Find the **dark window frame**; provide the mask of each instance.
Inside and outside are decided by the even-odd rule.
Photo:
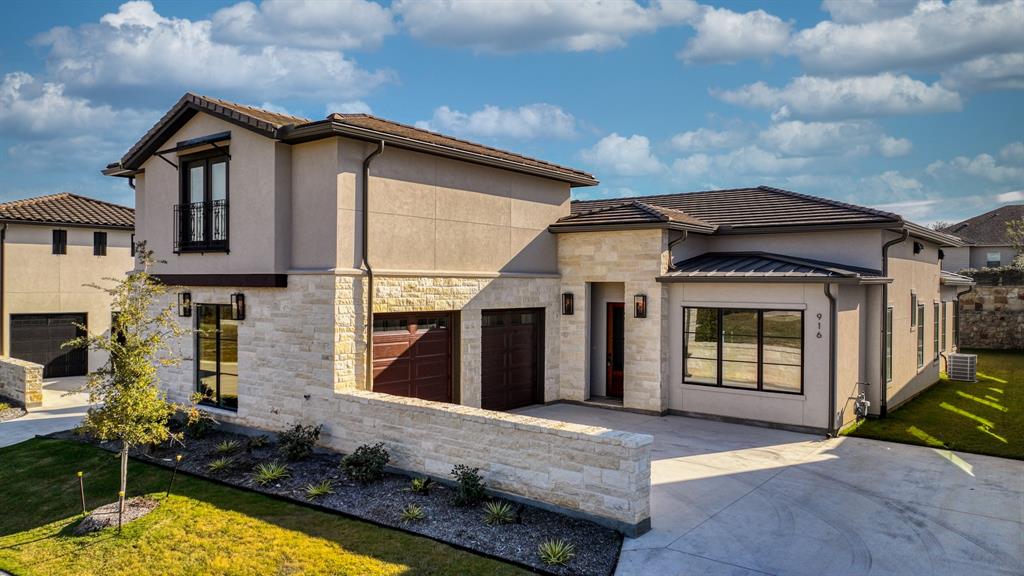
[[[107,256],[108,238],[107,232],[99,231],[93,231],[93,256]]]
[[[226,319],[230,320],[230,304],[207,304],[196,304],[196,312],[193,316],[195,327],[193,373],[194,377],[194,390],[200,393],[203,392],[200,379],[201,359],[200,339],[204,336],[200,333],[201,321],[203,317],[202,307],[211,307],[215,309],[216,327],[216,338],[215,352],[217,360],[215,388],[216,393],[213,399],[204,398],[199,403],[203,405],[231,412],[238,412],[237,404],[240,399],[240,393],[236,400],[236,407],[225,406],[221,397],[221,377],[224,373],[221,368],[222,356],[222,337],[221,322]],[[222,317],[221,309],[229,309],[227,318]],[[235,342],[237,356],[238,337],[236,332]],[[236,388],[238,384],[238,374],[235,374],[236,380]],[[236,356],[236,366],[239,364]]]
[[[687,385],[702,386],[706,387],[798,396],[804,395],[806,360],[806,315],[803,309],[751,308],[733,307],[687,306],[683,305],[682,346],[682,383]],[[764,365],[764,316],[765,312],[775,312],[798,313],[800,317],[800,365],[800,391],[790,391],[765,389],[763,373]],[[757,313],[757,388],[727,385],[723,384],[723,366],[724,310],[752,311]],[[716,383],[693,382],[686,379],[686,365],[688,356],[687,331],[689,310],[701,310],[699,309],[715,310],[717,314],[717,332]]]
[[[213,240],[213,218],[204,217],[203,241],[199,243],[185,242],[183,236],[188,232],[183,224],[185,218],[177,214],[179,228],[175,243],[174,253],[230,252],[230,171],[231,161],[229,151],[226,147],[221,147],[178,157],[179,167],[179,205],[182,209],[193,204],[191,197],[190,165],[201,162],[203,167],[203,204],[212,207],[214,203],[212,185],[211,171],[212,164],[225,163],[225,190],[223,202],[224,220],[223,240]]]
[[[946,352],[947,348],[948,310],[948,303],[945,301],[941,301],[941,350]]]
[[[938,361],[940,353],[940,319],[941,311],[939,302],[934,302],[933,305],[933,345],[934,360]]]
[[[922,368],[925,364],[924,343],[924,332],[923,328],[925,319],[925,307],[924,303],[918,302],[916,312],[916,323],[918,324],[917,345],[917,354],[918,368]]]
[[[61,229],[54,229],[52,232],[52,245],[51,247],[53,255],[67,255],[67,230]]]

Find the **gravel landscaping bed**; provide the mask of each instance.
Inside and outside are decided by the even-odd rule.
[[[8,403],[6,403],[7,407],[0,410],[0,422],[11,420],[24,416],[27,412],[23,407]],[[1,401],[0,404],[4,404]]]
[[[116,501],[94,509],[74,529],[74,535],[81,535],[111,527],[118,527],[120,503]],[[122,526],[140,518],[153,511],[157,507],[157,502],[151,499],[143,497],[134,497],[126,500],[123,514],[120,519]]]
[[[388,472],[383,479],[364,484],[350,480],[340,467],[341,454],[319,449],[312,455],[298,462],[287,462],[269,437],[264,446],[254,446],[248,436],[216,431],[196,439],[187,439],[185,447],[164,445],[134,454],[136,458],[172,467],[176,454],[181,454],[180,471],[348,515],[432,538],[440,541],[529,567],[540,572],[562,575],[611,575],[616,567],[622,538],[617,532],[591,522],[530,506],[512,502],[516,516],[510,524],[490,525],[485,522],[483,505],[456,506],[454,487],[441,483],[434,484],[427,495],[409,491],[411,476]],[[576,555],[564,566],[550,566],[541,561],[538,548],[542,542],[559,539],[572,543]],[[257,465],[275,461],[288,467],[287,477],[262,487],[253,480],[253,470]],[[331,493],[310,500],[306,493],[306,486],[331,481]],[[401,512],[409,503],[419,506],[425,515],[420,521],[402,521]],[[218,445],[227,441],[237,442],[238,450],[227,456],[217,451]],[[209,463],[224,457],[230,458],[230,465],[215,472],[210,472]],[[117,449],[113,443],[98,443],[102,448]]]

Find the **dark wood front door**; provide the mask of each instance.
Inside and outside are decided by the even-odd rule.
[[[481,407],[492,410],[509,410],[542,402],[543,360],[543,309],[518,309],[514,310],[486,310],[482,312],[481,345]]]
[[[87,320],[86,314],[21,314],[11,315],[10,326],[10,356],[16,358],[44,365],[43,378],[50,378],[85,375],[88,371],[86,350],[62,348],[64,342],[84,335],[84,331],[76,325],[85,325]]]
[[[622,398],[623,390],[624,345],[624,303],[607,303],[607,336],[606,349],[607,353],[606,366],[606,396]]]
[[[452,323],[450,313],[425,312],[420,314],[382,314],[374,316],[373,365],[373,391],[442,402],[452,402]]]

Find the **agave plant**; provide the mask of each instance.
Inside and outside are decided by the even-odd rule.
[[[253,477],[254,482],[261,486],[265,486],[288,477],[290,474],[286,466],[275,461],[258,464],[254,470]]]
[[[409,504],[401,510],[400,518],[401,516],[402,521],[407,523],[419,521],[425,519],[425,513],[419,505],[415,504]]]
[[[539,554],[542,561],[549,565],[566,565],[575,555],[575,548],[573,544],[561,539],[543,541],[539,546]]]
[[[418,477],[411,480],[409,491],[418,494],[428,494],[430,490],[435,484],[433,480],[427,477]]]
[[[304,489],[307,499],[312,500],[329,494],[333,494],[333,481],[328,479],[315,484],[311,483],[306,485]]]
[[[232,454],[238,451],[240,447],[240,442],[236,440],[225,440],[217,444],[215,451],[217,454],[226,455]]]
[[[216,459],[207,464],[207,470],[211,473],[215,474],[224,472],[228,470],[234,462],[233,458],[224,456]]]
[[[491,525],[511,524],[515,518],[514,507],[507,501],[494,501],[490,501],[484,504],[484,520],[486,524]]]

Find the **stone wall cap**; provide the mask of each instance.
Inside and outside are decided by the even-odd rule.
[[[7,356],[0,356],[0,363],[4,363],[9,364],[20,367],[27,368],[35,368],[42,369],[45,367],[43,365],[20,359]]]

